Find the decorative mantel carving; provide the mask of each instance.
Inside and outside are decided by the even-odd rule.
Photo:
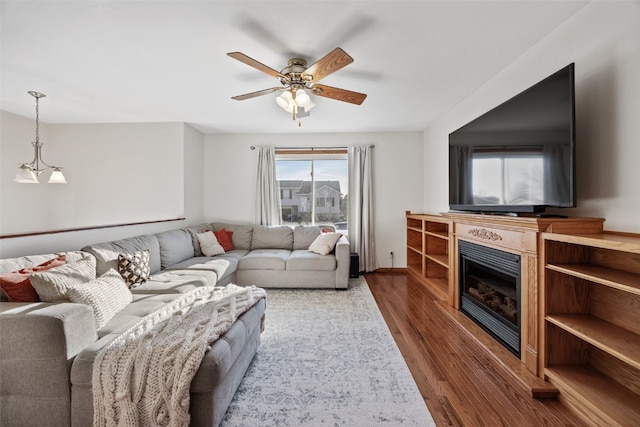
[[[494,232],[488,230],[484,228],[475,228],[468,231],[468,234],[479,238],[485,240],[499,241],[503,238],[498,234]]]

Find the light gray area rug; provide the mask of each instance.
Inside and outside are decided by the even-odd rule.
[[[267,289],[266,326],[258,352],[238,390],[222,423],[222,427],[269,426],[405,426],[418,427],[435,425],[403,358],[388,329],[365,280],[361,278],[350,280],[349,291],[297,289],[293,290]]]

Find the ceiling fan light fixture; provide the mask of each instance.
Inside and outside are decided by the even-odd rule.
[[[280,95],[276,99],[277,104],[285,110],[286,110],[291,113],[291,105],[293,102],[293,97],[290,91],[287,90]]]
[[[308,94],[302,89],[297,89],[296,94],[295,101],[298,106],[303,107],[307,110],[307,106],[311,103],[311,100]]]
[[[288,106],[289,102],[285,99],[284,99],[283,95],[279,95],[281,96],[276,97],[276,103],[281,107],[286,110]]]
[[[310,111],[316,104],[314,103],[310,100],[304,108],[305,111]]]
[[[281,91],[283,93],[276,98],[276,102],[279,106],[292,115],[294,120],[298,117],[307,117],[311,109],[315,106],[305,89],[311,90],[311,94],[353,104],[360,105],[368,95],[360,93],[325,85],[317,85],[318,81],[353,62],[353,58],[341,49],[337,47],[310,66],[307,66],[307,61],[301,58],[293,58],[288,61],[288,66],[279,72],[240,52],[231,52],[227,55],[262,72],[278,79],[282,86],[231,97],[236,100],[244,100]]]

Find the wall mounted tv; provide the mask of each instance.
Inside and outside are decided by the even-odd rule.
[[[549,207],[576,207],[575,174],[575,107],[574,64],[572,63],[493,109],[453,132],[449,136],[449,204],[451,210],[485,213],[542,213]]]

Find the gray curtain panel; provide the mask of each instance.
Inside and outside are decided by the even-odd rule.
[[[259,225],[277,225],[281,224],[279,186],[276,178],[275,155],[275,148],[271,146],[259,147],[258,159],[257,176],[256,207],[255,210],[255,223]]]
[[[350,146],[348,151],[349,171],[349,239],[351,247],[351,252],[359,253],[359,271],[374,272],[378,267],[376,255],[374,225],[372,171],[372,164],[373,146]]]

